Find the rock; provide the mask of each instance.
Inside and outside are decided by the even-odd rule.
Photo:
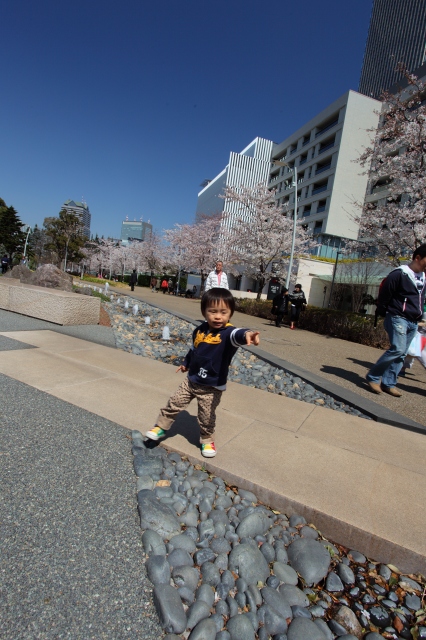
[[[187,551],[188,553],[192,553],[196,550],[196,546],[194,541],[189,536],[184,534],[180,534],[171,538],[169,541],[169,546],[172,550],[177,549],[181,549]]]
[[[232,640],[255,640],[255,631],[251,622],[248,617],[241,615],[237,615],[228,619],[227,629],[230,634]]]
[[[302,617],[298,617],[293,619],[288,628],[287,635],[288,640],[327,640],[327,637],[312,620]]]
[[[178,634],[183,633],[187,627],[187,618],[179,595],[176,589],[169,585],[161,584],[154,587],[154,603],[162,628],[168,633],[174,633]]]
[[[340,592],[344,591],[344,587],[342,582],[338,575],[334,572],[330,572],[327,577],[326,582],[326,590],[330,592]]]
[[[137,493],[141,490],[153,490],[155,485],[155,483],[151,477],[147,475],[143,475],[137,478]]]
[[[220,537],[216,538],[213,538],[210,543],[210,548],[213,552],[217,554],[224,553],[229,553],[231,550],[231,546],[228,540],[227,541],[225,537]]]
[[[157,457],[155,458],[138,455],[135,456],[133,461],[135,474],[138,476],[152,476],[152,474],[161,474],[163,466],[160,458]]]
[[[370,619],[371,623],[376,627],[383,628],[387,627],[390,623],[390,617],[389,613],[382,607],[376,606],[378,607],[373,607],[369,609]]]
[[[211,586],[205,584],[201,584],[198,588],[196,592],[196,597],[197,601],[200,600],[204,601],[208,605],[209,609],[213,606],[214,600],[214,591]]]
[[[282,582],[286,584],[292,585],[294,586],[298,584],[298,577],[296,571],[290,566],[286,564],[279,562],[273,562],[273,572],[278,579]]]
[[[335,621],[337,622],[345,628],[349,634],[351,634],[357,638],[361,640],[363,634],[361,626],[354,612],[350,608],[346,606],[341,606],[337,612],[334,616]]]
[[[261,589],[261,594],[265,603],[272,609],[280,616],[285,620],[289,618],[291,619],[293,616],[290,605],[283,594],[270,587],[266,586]],[[286,629],[283,629],[282,632],[286,632]],[[278,631],[273,632],[278,634]],[[273,635],[272,631],[270,635]]]
[[[289,584],[282,584],[279,588],[279,592],[286,600],[291,607],[295,606],[304,607],[309,607],[310,602],[306,594],[297,587]]]
[[[246,537],[250,537],[254,538],[256,535],[263,534],[268,530],[271,524],[269,518],[263,517],[257,513],[252,513],[243,519],[237,528],[236,532],[240,538]]]
[[[289,563],[302,577],[307,585],[311,586],[318,583],[327,575],[331,560],[330,555],[326,549],[318,542],[314,540],[304,538],[300,538],[292,542],[288,548]]]
[[[171,573],[170,566],[165,556],[161,555],[154,555],[149,557],[146,563],[147,574],[149,579],[154,585],[163,584],[169,584],[170,580]]]
[[[362,554],[354,550],[350,550],[348,554],[348,558],[353,560],[356,563],[361,564],[365,564],[367,560],[366,561],[366,557]]]
[[[157,532],[150,529],[147,529],[142,536],[142,542],[146,555],[151,556],[155,555],[164,556],[166,555],[166,547],[161,536]]]
[[[189,640],[215,640],[216,638],[217,630],[215,622],[210,618],[201,620],[195,627],[189,636]]]
[[[20,278],[21,282],[37,286],[62,290],[72,292],[72,288],[73,280],[72,276],[62,271],[52,264],[46,264],[38,267],[36,271],[32,272],[28,269],[24,270],[21,265],[21,271]]]
[[[249,544],[239,544],[231,552],[229,558],[229,569],[238,573],[240,577],[245,578],[248,584],[256,584],[259,582],[265,583],[266,580],[270,573],[268,564],[259,549]]]
[[[180,566],[187,566],[192,567],[194,563],[192,557],[188,552],[183,549],[175,549],[168,555],[167,559],[169,564],[172,568]]]
[[[192,630],[200,621],[205,619],[209,617],[210,613],[210,608],[208,604],[202,600],[196,600],[189,608],[187,614],[188,614],[187,627]]]
[[[351,585],[355,583],[355,576],[351,568],[345,564],[343,563],[339,563],[337,567],[337,572],[340,578],[344,584],[346,584]]]
[[[140,516],[142,529],[151,529],[155,531],[161,536],[163,540],[169,539],[175,535],[180,534],[180,525],[172,510],[167,506],[158,501],[155,495],[152,491],[143,490],[138,492],[138,505]]]
[[[219,570],[212,562],[206,562],[202,564],[200,571],[204,585],[205,584],[215,587],[220,583],[221,578]]]

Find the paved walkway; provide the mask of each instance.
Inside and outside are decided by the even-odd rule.
[[[43,385],[44,371],[33,368],[39,356],[46,365],[50,357],[51,375],[69,372],[68,363],[53,355],[20,342],[26,337],[20,333],[18,342],[0,336],[0,361],[13,361],[10,373],[17,378],[22,377],[16,369],[24,365],[30,386],[0,373],[1,467],[0,513],[1,526],[0,607],[0,637],[4,640],[54,640],[68,638],[75,640],[115,640],[140,638],[142,629],[144,640],[157,640],[163,636],[152,601],[152,585],[147,578],[142,555],[141,531],[137,519],[131,442],[126,428],[35,388]],[[39,331],[42,335],[62,338],[61,334]],[[85,348],[94,344],[83,342]]]
[[[290,331],[288,327],[277,328],[264,319],[236,313],[232,322],[238,326],[248,326],[261,332],[261,349],[322,377],[364,398],[405,416],[421,424],[426,426],[426,371],[417,360],[409,374],[404,378],[399,378],[398,387],[403,393],[402,398],[395,398],[385,394],[377,395],[368,390],[365,381],[366,372],[383,352],[382,350],[303,330]],[[137,287],[132,294],[129,288],[116,290],[117,295],[126,294],[196,320],[201,319],[200,301],[158,293],[152,293],[149,288]]]
[[[180,415],[164,445],[195,461],[202,461],[206,467],[232,484],[255,491],[266,504],[290,514],[296,512],[302,514],[332,540],[358,550],[379,561],[391,562],[403,570],[426,573],[425,505],[426,501],[426,439],[424,435],[369,421],[230,382],[218,411],[217,457],[208,462],[199,454],[195,406]],[[14,340],[24,347],[0,351],[0,373],[128,429],[138,428],[143,432],[152,425],[160,407],[176,388],[180,378],[173,366],[53,331],[2,331],[3,340]],[[69,430],[78,429],[78,417],[69,417]],[[43,472],[48,475],[48,465]]]

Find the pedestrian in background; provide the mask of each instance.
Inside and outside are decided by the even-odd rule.
[[[307,303],[301,284],[296,284],[293,293],[289,295],[289,299],[291,304],[290,313],[290,329],[296,329],[295,325],[298,321],[300,316],[301,311]]]
[[[161,283],[161,288],[164,295],[167,292],[168,288],[168,283],[166,279],[167,278],[164,278]]]
[[[154,292],[156,292],[157,280],[157,278],[153,277],[151,279],[151,290]]]
[[[169,295],[172,294],[173,294],[173,280],[170,278],[168,281],[168,291]]]
[[[227,276],[223,269],[223,262],[219,260],[216,262],[215,269],[209,273],[206,280],[205,287],[205,292],[213,288],[224,288],[229,290],[229,286]]]
[[[5,254],[2,258],[1,260],[2,274],[6,273],[8,268],[9,260],[7,254]]]
[[[286,287],[282,287],[281,291],[273,298],[272,314],[276,315],[275,323],[277,327],[281,327],[281,325],[284,315],[288,315],[288,305],[289,301],[288,290]]]
[[[425,276],[426,268],[426,244],[422,244],[414,251],[411,263],[394,269],[386,278],[380,288],[377,304],[379,315],[385,316],[384,327],[388,335],[391,346],[371,368],[366,377],[370,390],[378,394],[383,391],[395,397],[401,397],[401,393],[396,387],[398,376],[402,367],[411,342],[416,334],[418,322],[422,317],[426,286]]]
[[[136,269],[133,269],[132,273],[130,277],[129,283],[131,288],[131,291],[134,291],[134,287],[137,282],[138,279]]]

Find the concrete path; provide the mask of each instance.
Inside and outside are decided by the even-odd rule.
[[[386,409],[400,414],[422,425],[426,425],[426,370],[417,361],[406,377],[399,379],[398,387],[403,393],[402,398],[395,398],[386,394],[376,395],[369,390],[365,382],[365,376],[368,370],[383,352],[382,350],[303,330],[290,331],[288,327],[277,328],[264,319],[236,313],[231,321],[237,326],[248,326],[261,332],[261,349],[329,381],[367,401],[380,405]],[[126,294],[194,320],[201,320],[200,301],[159,293],[153,293],[147,287],[137,287],[133,293],[127,288],[118,288],[113,292],[119,295]]]
[[[209,462],[202,458],[197,447],[198,435],[194,406],[181,414],[164,445],[199,462],[232,484],[255,491],[264,502],[289,514],[295,512],[302,514],[332,540],[360,551],[377,560],[394,564],[404,571],[426,572],[425,504],[426,500],[426,439],[424,435],[369,421],[240,385],[231,382],[218,410],[217,457]],[[136,428],[143,432],[153,425],[159,409],[176,388],[181,378],[172,366],[52,331],[2,331],[3,338],[34,347],[0,351],[0,373],[130,429]]]

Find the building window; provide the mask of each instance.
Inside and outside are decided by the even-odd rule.
[[[339,115],[337,114],[331,118],[318,127],[315,137],[316,138],[320,136],[324,133],[332,128],[338,124],[339,119]]]
[[[310,133],[306,135],[303,138],[302,142],[302,146],[304,146],[310,142]]]
[[[335,146],[335,136],[329,138],[321,143],[321,144],[318,151],[318,155],[319,155],[330,149]]]
[[[313,231],[314,235],[321,233],[322,229],[323,222],[322,220],[320,221],[315,222],[315,225]]]
[[[330,169],[331,167],[331,159],[327,161],[322,163],[317,164],[315,175],[317,175],[321,173]]]
[[[319,202],[318,200],[318,204],[317,208],[316,213],[319,213],[325,211],[326,207],[326,200],[320,200]]]
[[[325,180],[325,181],[314,183],[311,196],[312,195],[314,195],[324,191],[327,190],[328,186],[328,180]]]

